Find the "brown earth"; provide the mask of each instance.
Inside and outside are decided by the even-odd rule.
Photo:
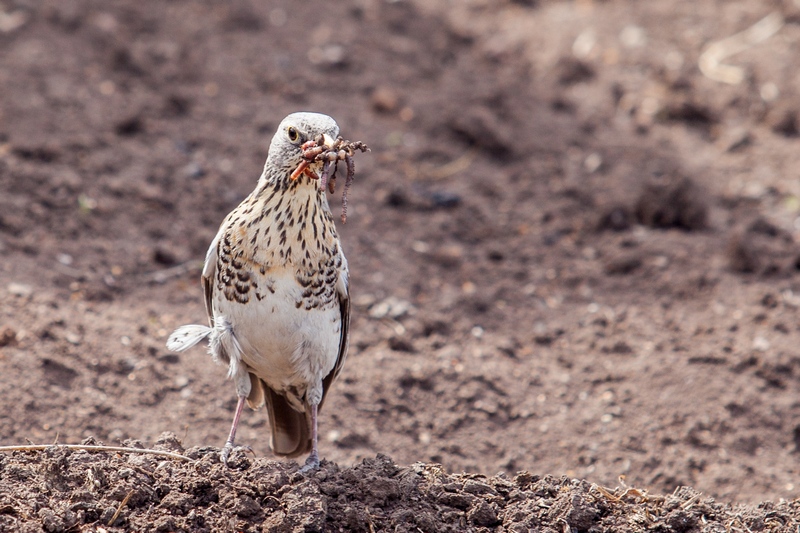
[[[0,444],[101,442],[152,445],[168,430],[160,446],[186,447],[196,463],[61,450],[0,456],[0,526],[8,531],[271,530],[416,530],[733,531],[796,530],[800,439],[800,246],[800,78],[795,67],[800,43],[800,5],[794,0],[774,1],[406,1],[288,2],[117,2],[0,0],[0,412]],[[203,255],[221,220],[255,186],[274,127],[284,115],[301,109],[335,116],[345,137],[370,143],[372,153],[359,154],[347,225],[339,228],[351,269],[354,312],[349,360],[321,415],[323,470],[308,479],[296,473],[296,464],[270,462],[265,414],[247,411],[238,438],[257,454],[226,471],[206,446],[223,444],[235,403],[233,387],[200,348],[178,357],[163,346],[173,327],[204,320],[198,277]],[[722,83],[702,74],[697,65],[705,46],[754,25],[772,11],[782,15],[775,34],[724,61],[745,74],[739,84]]]

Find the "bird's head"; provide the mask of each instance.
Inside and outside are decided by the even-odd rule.
[[[295,170],[303,161],[303,145],[309,141],[318,139],[322,134],[325,146],[330,147],[339,134],[339,128],[335,120],[325,114],[303,112],[289,114],[280,124],[271,142],[265,169],[265,174],[272,174],[277,178],[283,180]],[[306,171],[319,176],[322,169],[323,162],[316,162],[308,165]]]

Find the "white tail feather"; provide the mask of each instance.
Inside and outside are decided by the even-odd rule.
[[[194,346],[208,336],[213,331],[209,327],[201,325],[185,325],[175,330],[169,337],[166,345],[168,350],[175,352],[183,352]]]

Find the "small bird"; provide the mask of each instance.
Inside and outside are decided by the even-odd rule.
[[[276,455],[291,458],[310,452],[303,471],[319,467],[317,417],[328,391],[343,367],[348,347],[350,309],[348,268],[325,193],[330,164],[304,157],[304,150],[316,145],[318,152],[337,147],[338,124],[328,115],[304,112],[290,114],[281,122],[271,142],[266,163],[255,190],[225,218],[206,255],[202,281],[209,326],[189,325],[176,329],[166,342],[169,350],[181,353],[208,337],[209,351],[215,361],[228,365],[228,376],[234,380],[238,401],[230,433],[220,456],[225,464],[234,446],[235,435],[245,400],[253,410],[266,405],[271,429],[270,447]]]

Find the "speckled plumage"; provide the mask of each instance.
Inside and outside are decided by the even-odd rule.
[[[185,326],[176,330],[168,341],[169,350],[184,351],[208,336],[211,356],[228,366],[240,399],[230,436],[223,452],[224,460],[231,449],[243,400],[255,409],[266,404],[272,432],[271,447],[277,455],[292,457],[311,451],[308,464],[318,463],[316,444],[316,412],[343,365],[348,347],[349,308],[348,270],[324,190],[320,190],[319,182],[305,173],[295,180],[289,177],[302,161],[301,144],[322,134],[331,139],[338,135],[338,127],[331,117],[310,113],[294,113],[283,120],[273,138],[264,170],[256,188],[223,222],[208,251],[202,276],[209,326]],[[313,163],[307,172],[320,174],[322,163]]]

